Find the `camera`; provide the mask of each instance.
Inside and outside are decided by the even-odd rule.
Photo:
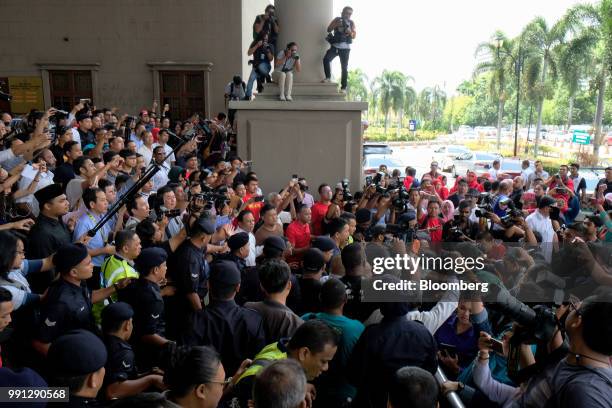
[[[479,195],[477,203],[477,208],[475,212],[476,217],[483,218],[489,218],[489,213],[493,212],[492,197],[489,193],[484,192]]]
[[[12,95],[4,92],[0,91],[0,100],[6,102],[10,102],[12,99]]]
[[[404,185],[402,183],[397,190],[397,197],[394,198],[392,205],[396,212],[405,212],[408,208],[408,203],[410,195],[408,191],[406,190]]]
[[[349,187],[350,183],[348,179],[344,178],[341,182],[343,193],[344,201],[351,201],[353,198],[353,196],[350,191]]]
[[[180,216],[182,211],[179,209],[175,209],[171,210],[161,210],[158,212],[157,219],[158,222],[162,220],[164,216],[168,218],[169,219]]]

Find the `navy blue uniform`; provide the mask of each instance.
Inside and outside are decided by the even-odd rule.
[[[37,338],[44,343],[50,343],[59,336],[71,330],[80,329],[84,329],[97,333],[92,311],[91,292],[84,281],[78,286],[61,278],[51,284],[47,294],[47,299],[41,309],[40,324]]]
[[[207,273],[208,267],[204,258],[205,248],[198,248],[189,241],[185,241],[179,247],[173,255],[169,258],[168,273],[170,279],[176,287],[176,294],[168,299],[166,303],[166,314],[173,317],[168,321],[167,332],[169,337],[175,340],[179,343],[184,343],[185,339],[192,327],[195,312],[187,296],[196,293],[200,298],[207,293],[201,289],[205,285],[208,278]]]
[[[205,310],[199,312],[195,315],[193,329],[187,341],[189,345],[204,345],[214,347],[220,354],[223,365],[228,372],[232,373],[236,371],[244,359],[253,357],[266,345],[262,317],[254,310],[238,306],[234,300],[212,300]]]
[[[131,337],[131,342],[138,358],[137,364],[141,369],[153,367],[157,361],[161,350],[149,344],[142,342],[142,337],[148,335],[157,335],[165,337],[164,301],[161,295],[160,289],[158,285],[146,279],[142,278],[134,281],[123,290],[120,290],[118,294],[120,301],[128,303],[134,311],[133,322],[133,333]]]
[[[137,378],[137,372],[134,353],[130,344],[119,338],[113,335],[109,335],[104,338],[104,342],[108,353],[108,358],[105,367],[105,376],[104,380],[105,386],[118,382],[122,382],[128,380],[132,380]]]

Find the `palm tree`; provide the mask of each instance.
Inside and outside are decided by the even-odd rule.
[[[594,145],[593,154],[597,162],[599,155],[599,148],[602,141],[602,126],[604,107],[604,99],[606,88],[612,69],[612,17],[612,0],[603,0],[598,4],[580,4],[571,8],[564,19],[573,32],[577,41],[583,39],[586,43],[585,47],[591,51],[586,53],[586,57],[590,65],[595,67],[596,71],[595,77],[598,91],[597,105],[594,123],[595,124]]]
[[[475,76],[485,73],[490,73],[489,80],[489,96],[498,101],[497,124],[497,149],[500,150],[501,146],[501,131],[504,112],[504,107],[507,96],[507,84],[513,72],[513,60],[511,55],[513,48],[513,41],[508,39],[503,32],[497,31],[493,37],[493,42],[487,42],[479,44],[476,51],[476,56],[483,56],[486,58],[477,65],[474,71]]]
[[[366,85],[368,82],[367,76],[360,68],[353,70],[348,71],[347,88],[347,96],[348,100],[357,101],[367,101],[368,97],[368,90]]]
[[[380,108],[385,117],[384,130],[385,136],[387,133],[389,118],[389,113],[396,108],[403,105],[403,90],[405,86],[406,80],[404,75],[397,71],[390,71],[384,70],[379,80],[380,92]]]
[[[446,103],[446,94],[437,84],[433,87],[428,87],[423,89],[419,95],[419,112],[423,120],[424,119],[428,118],[431,129],[436,129],[438,124],[438,120],[442,115],[443,110]]]
[[[397,71],[395,74],[396,77],[395,82],[396,90],[393,94],[392,103],[392,108],[396,115],[397,123],[397,138],[399,138],[401,133],[402,124],[402,120],[404,115],[404,109],[407,87],[408,82],[414,82],[414,78],[410,76],[403,74]]]
[[[540,133],[542,126],[542,112],[544,99],[550,94],[546,87],[549,74],[552,81],[556,80],[557,74],[557,65],[554,52],[555,47],[563,44],[567,30],[566,22],[563,18],[550,27],[542,17],[536,17],[533,21],[528,24],[521,35],[525,39],[531,56],[527,61],[533,67],[534,63],[540,67],[540,77],[538,86],[537,115],[536,135],[534,149],[534,153],[537,157]]]
[[[377,107],[379,106],[380,86],[380,80],[378,76],[369,82],[369,92],[370,100],[368,106],[368,120],[375,124],[376,120]],[[371,116],[369,115],[371,111]]]
[[[407,86],[404,91],[404,103],[402,111],[406,114],[411,118],[416,118],[417,113],[417,109],[418,95],[415,89],[411,86]]]

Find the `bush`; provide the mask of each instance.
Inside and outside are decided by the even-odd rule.
[[[364,132],[364,141],[371,141],[381,142],[388,141],[422,141],[435,140],[440,135],[444,133],[439,131],[417,130],[415,136],[412,132],[405,128],[401,128],[400,136],[398,137],[396,127],[389,127],[386,136],[384,133],[384,127],[377,127],[371,126]]]

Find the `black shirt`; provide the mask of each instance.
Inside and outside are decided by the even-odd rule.
[[[43,259],[56,252],[62,246],[72,242],[71,234],[66,225],[58,219],[50,218],[40,214],[29,232],[29,236],[26,242],[27,248],[27,259]],[[54,271],[31,274],[27,276],[31,288],[34,293],[43,293],[46,288],[50,285],[54,278]]]
[[[206,262],[204,258],[205,248],[198,248],[189,240],[184,242],[179,246],[174,254],[169,258],[168,267],[169,278],[176,287],[176,292],[174,296],[168,298],[165,303],[167,316],[173,316],[173,318],[167,322],[167,332],[170,337],[182,342],[181,336],[187,333],[192,326],[194,311],[188,296],[194,293],[202,297],[201,280],[207,281],[208,276],[206,276],[207,268]]]
[[[37,338],[44,343],[50,343],[61,335],[71,330],[80,329],[84,329],[97,333],[92,311],[91,293],[84,280],[79,287],[61,278],[51,284],[47,293],[47,299],[41,308],[40,322],[38,334]]]
[[[107,335],[104,339],[108,357],[105,366],[105,375],[104,382],[106,386],[116,383],[137,378],[137,369],[136,369],[134,353],[130,344],[115,336],[111,335]]]
[[[434,374],[438,366],[436,357],[437,349],[436,343],[433,337],[421,322],[407,320],[405,315],[390,319],[384,318],[382,322],[367,327],[354,347],[347,369],[349,381],[359,390],[355,401],[357,407],[363,406],[384,407],[387,401],[388,385],[397,370],[405,366],[416,366],[424,369]]]
[[[130,304],[134,310],[133,323],[134,328],[132,339],[137,343],[142,336],[156,334],[161,336],[165,335],[164,301],[161,295],[160,289],[158,285],[146,279],[142,278],[131,282],[125,289],[119,291],[118,296],[119,300]]]
[[[90,144],[96,144],[95,141],[95,135],[93,131],[89,130],[85,132],[81,129],[77,129],[78,132],[80,136],[80,143],[83,149],[84,148]]]
[[[56,167],[64,163],[64,155],[63,148],[58,145],[59,144],[54,144],[49,148],[56,160]]]
[[[53,182],[62,184],[65,191],[68,182],[76,177],[72,163],[63,163],[55,169]]]
[[[319,297],[322,285],[318,279],[310,278],[304,278],[303,276],[298,278],[299,285],[301,294],[301,307],[298,314],[302,314],[307,312],[311,312],[315,313],[320,311],[320,299]]]
[[[238,306],[234,300],[213,300],[205,309],[196,313],[193,325],[193,330],[190,334],[188,345],[204,345],[214,347],[221,356],[221,360],[227,372],[232,373],[236,371],[244,359],[254,357],[266,344],[262,317],[254,310]]]
[[[358,320],[362,322],[368,319],[372,312],[378,308],[378,304],[376,303],[362,302],[363,291],[362,290],[362,276],[352,276],[346,275],[340,279],[346,285],[347,302],[344,308],[344,315],[349,318]]]

